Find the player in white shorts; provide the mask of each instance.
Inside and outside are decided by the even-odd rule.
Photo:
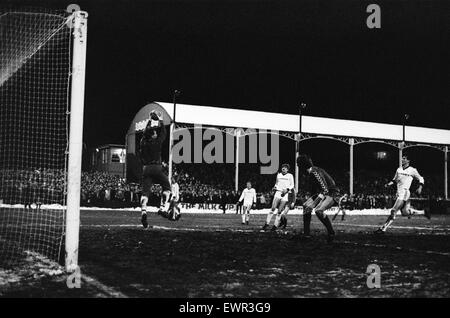
[[[288,200],[285,205],[284,209],[278,212],[277,216],[276,216],[274,224],[271,230],[275,232],[278,228],[282,229],[285,229],[287,225],[287,216],[288,212],[294,208],[296,201],[296,194],[295,189],[292,189],[288,194]]]
[[[417,169],[410,166],[410,162],[406,155],[403,155],[401,164],[403,165],[397,169],[393,180],[386,184],[386,187],[393,185],[395,182],[397,185],[397,198],[394,205],[391,209],[391,213],[383,226],[378,229],[375,233],[379,234],[383,234],[392,223],[394,220],[398,211],[401,211],[402,216],[411,216],[410,197],[410,187],[413,179],[417,179],[419,182],[419,186],[416,191],[420,196],[424,182],[424,178],[418,173]]]
[[[162,211],[158,211],[158,214],[172,221],[178,221],[181,217],[181,213],[180,209],[178,205],[180,197],[179,183],[178,185],[177,180],[177,179],[174,175],[171,180],[171,193],[169,201],[169,208],[167,212]]]
[[[290,168],[289,164],[283,164],[281,168],[281,172],[277,174],[276,183],[274,187],[275,193],[273,200],[271,209],[267,216],[266,221],[262,229],[263,230],[267,230],[274,214],[276,210],[283,211],[289,197],[288,194],[290,192],[294,189],[294,178],[292,174],[288,172]]]
[[[249,180],[246,185],[246,188],[243,190],[238,202],[239,203],[243,201],[243,203],[242,224],[249,224],[249,217],[250,211],[255,203],[256,203],[256,192],[254,188],[252,188],[252,184]]]

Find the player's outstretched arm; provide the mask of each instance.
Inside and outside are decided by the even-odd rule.
[[[291,191],[295,188],[294,178],[292,174],[290,174],[289,179],[289,181],[288,190]]]
[[[414,169],[413,176],[413,177],[419,181],[419,186],[416,191],[419,195],[421,194],[424,183],[424,178],[418,173],[417,169]]]
[[[243,200],[244,196],[244,192],[243,190],[239,199],[238,202],[239,203]]]

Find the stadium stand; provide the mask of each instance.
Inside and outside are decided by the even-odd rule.
[[[233,165],[211,165],[205,164],[199,169],[198,165],[186,165],[176,165],[174,172],[180,186],[180,200],[183,208],[191,208],[195,206],[199,209],[209,210],[214,209],[233,209],[241,193],[234,192]],[[58,201],[64,188],[64,180],[65,176],[62,170],[48,169],[37,169],[33,170],[12,171],[8,170],[0,171],[1,176],[6,185],[0,189],[0,196],[5,204],[29,204],[39,202],[43,204],[64,204]],[[83,172],[81,183],[81,205],[85,207],[98,207],[115,208],[138,207],[142,190],[140,184],[125,182],[122,178],[102,172]],[[377,173],[367,170],[359,170],[355,182],[355,194],[349,198],[345,205],[347,209],[359,209],[388,208],[392,206],[395,195],[394,190],[385,188],[384,184],[389,181],[388,174],[384,177]],[[244,188],[246,180],[251,180],[257,191],[257,209],[268,208],[272,199],[271,194],[275,175],[261,175],[257,173],[257,164],[252,168],[250,164],[246,169],[242,171],[240,177],[242,184],[239,188]],[[443,195],[436,195],[439,182],[439,176],[429,175],[425,177],[427,183],[423,195],[438,203],[443,201]],[[159,185],[154,185],[149,204],[155,206],[159,205],[160,199],[159,195],[160,191]],[[333,171],[338,185],[346,185],[348,176],[344,173]],[[300,190],[297,200],[297,205],[301,204],[307,194],[304,190]],[[346,193],[347,189],[342,187],[342,193]],[[300,189],[304,188],[300,178]]]

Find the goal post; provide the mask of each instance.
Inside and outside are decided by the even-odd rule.
[[[74,12],[43,9],[5,8],[0,5],[0,267],[12,268],[37,256],[65,264],[68,271],[76,271],[78,264],[78,248],[81,182],[85,68],[86,64],[87,13],[79,10]]]
[[[80,224],[80,198],[81,178],[83,135],[84,94],[85,82],[86,53],[87,41],[87,13],[83,11],[76,11],[73,15],[73,50],[71,92],[70,131],[69,141],[67,195],[66,229],[65,248],[66,254],[65,261],[66,271],[71,272],[76,270],[78,265],[79,228]]]

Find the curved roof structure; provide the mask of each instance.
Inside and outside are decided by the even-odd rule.
[[[176,123],[195,124],[209,126],[234,127],[260,129],[290,132],[298,132],[299,126],[299,116],[297,115],[227,108],[182,104],[177,104],[175,117]],[[380,123],[307,116],[302,116],[302,132],[311,134],[374,139],[402,141],[403,133],[403,125],[384,124]],[[405,141],[430,144],[450,145],[450,130],[405,126]],[[171,116],[165,122],[169,123],[174,115],[174,104],[164,102],[155,102],[147,105],[138,112],[128,133],[132,133],[133,129],[140,130],[136,123],[148,119],[148,113],[153,109],[162,107],[165,116]]]

